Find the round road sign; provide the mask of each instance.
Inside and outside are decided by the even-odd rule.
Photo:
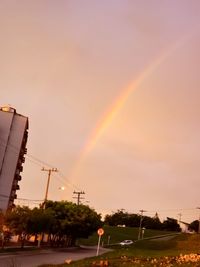
[[[104,234],[104,230],[101,228],[99,228],[97,232],[99,236],[102,236]]]

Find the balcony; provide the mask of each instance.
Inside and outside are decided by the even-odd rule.
[[[15,180],[17,181],[21,181],[22,178],[21,175],[20,176],[17,169],[15,176]]]
[[[16,199],[17,197],[17,193],[16,195],[15,191],[12,191],[10,199],[11,198],[12,199]]]
[[[12,190],[15,191],[20,189],[20,186],[18,184],[14,184],[12,187]]]
[[[23,166],[21,165],[16,168],[20,171],[18,172],[21,172],[23,171]]]

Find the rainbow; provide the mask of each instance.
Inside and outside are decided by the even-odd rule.
[[[127,100],[133,92],[139,88],[142,83],[162,64],[179,48],[184,45],[187,40],[190,39],[189,37],[193,36],[193,32],[186,35],[167,48],[164,52],[160,53],[156,59],[148,65],[146,67],[138,76],[136,79],[129,83],[130,84],[123,89],[110,106],[96,125],[92,132],[90,134],[81,152],[77,161],[71,171],[69,178],[74,179],[84,161],[95,146],[102,135],[112,122],[113,120],[125,104]]]

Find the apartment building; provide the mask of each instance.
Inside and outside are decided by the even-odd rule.
[[[23,170],[23,163],[26,161],[24,156],[27,152],[26,146],[28,135],[28,118],[22,115],[18,114],[14,108],[7,106],[3,107],[0,107],[0,210],[5,212],[13,207],[14,201],[17,197],[16,191],[20,189],[18,183],[21,179],[21,175],[20,175]]]

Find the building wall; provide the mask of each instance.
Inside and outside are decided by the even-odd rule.
[[[16,198],[16,192],[19,188],[18,182],[21,178],[20,173],[23,169],[22,165],[24,162],[24,155],[26,151],[27,132],[28,126],[28,118],[18,114],[16,112],[14,109],[6,109],[6,111],[2,108],[0,111],[0,209],[5,211],[13,206],[14,199]]]

